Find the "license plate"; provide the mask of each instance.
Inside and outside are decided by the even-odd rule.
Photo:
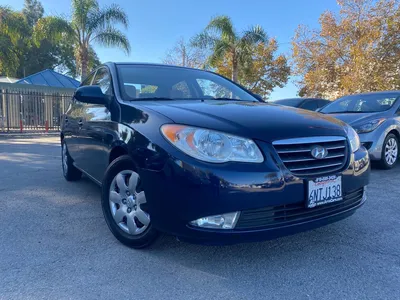
[[[342,183],[341,176],[325,176],[308,181],[308,196],[307,207],[310,208],[342,200]]]

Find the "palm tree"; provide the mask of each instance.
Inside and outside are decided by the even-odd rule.
[[[122,48],[128,55],[130,51],[130,44],[127,37],[114,25],[121,24],[127,29],[128,25],[128,17],[124,11],[118,6],[114,4],[106,8],[100,8],[97,0],[72,0],[72,19],[71,26],[73,30],[73,36],[76,47],[76,55],[81,65],[81,78],[83,79],[87,76],[88,68],[89,52],[91,44],[97,44],[108,47],[115,47]]]
[[[215,66],[220,61],[227,57],[232,63],[232,80],[237,81],[240,66],[243,66],[250,58],[255,45],[261,42],[265,42],[267,38],[265,31],[259,26],[254,26],[240,34],[236,30],[233,25],[231,19],[227,16],[217,16],[211,20],[203,32],[194,37],[193,41],[193,45],[203,48],[211,47],[212,53],[208,59],[211,66]]]
[[[37,43],[43,38],[53,39],[71,42],[75,47],[75,58],[77,65],[81,72],[81,77],[82,81],[87,75],[91,52],[93,52],[92,45],[97,44],[101,46],[122,48],[128,55],[130,51],[130,44],[125,34],[114,26],[120,24],[127,29],[128,25],[128,17],[124,11],[117,5],[113,4],[105,8],[100,8],[97,0],[72,0],[72,18],[71,22],[55,17],[42,18],[38,22],[36,36]]]

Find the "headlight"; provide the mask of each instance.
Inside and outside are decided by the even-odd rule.
[[[263,155],[257,146],[252,140],[231,135],[212,130],[204,129],[181,125],[166,124],[161,127],[161,131],[165,138],[171,142],[176,147],[185,153],[200,160],[213,163],[222,163],[230,161],[258,163],[264,162]]]
[[[356,152],[360,147],[360,141],[359,137],[357,133],[352,127],[348,125],[346,128],[346,130],[349,141],[351,148],[352,153]]]
[[[353,129],[355,129],[357,133],[366,133],[370,132],[374,130],[386,120],[383,118],[381,119],[379,119],[373,120],[359,126],[357,126]]]

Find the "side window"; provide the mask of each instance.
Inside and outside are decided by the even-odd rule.
[[[314,111],[318,108],[317,102],[314,100],[309,100],[305,102],[301,107],[303,109]]]
[[[81,84],[81,86],[84,86],[91,85],[91,83],[94,77],[95,73],[94,71],[93,73],[89,74],[86,78]]]
[[[231,94],[233,93],[227,89],[223,86],[220,85],[210,80],[206,79],[196,79],[197,82],[201,90],[204,97],[209,98],[235,98],[235,95]]]
[[[321,108],[330,103],[330,102],[325,101],[323,100],[319,100],[318,103],[319,108]]]
[[[111,78],[109,73],[107,69],[105,68],[99,68],[97,72],[95,77],[92,83],[92,85],[98,85],[101,89],[103,93],[107,95],[111,95],[112,91],[111,86]]]
[[[184,81],[182,81],[172,86],[171,93],[170,97],[173,98],[179,99],[182,98],[192,98],[192,96],[189,88],[186,82]]]

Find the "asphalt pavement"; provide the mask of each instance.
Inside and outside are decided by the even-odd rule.
[[[390,171],[373,170],[367,203],[350,218],[315,230],[266,242],[219,247],[194,245],[176,241],[174,237],[164,237],[152,248],[145,250],[133,250],[122,245],[113,237],[104,221],[100,205],[100,189],[86,178],[74,183],[64,181],[61,170],[59,140],[55,137],[21,138],[0,138],[0,299],[208,299],[400,299],[400,166]]]

